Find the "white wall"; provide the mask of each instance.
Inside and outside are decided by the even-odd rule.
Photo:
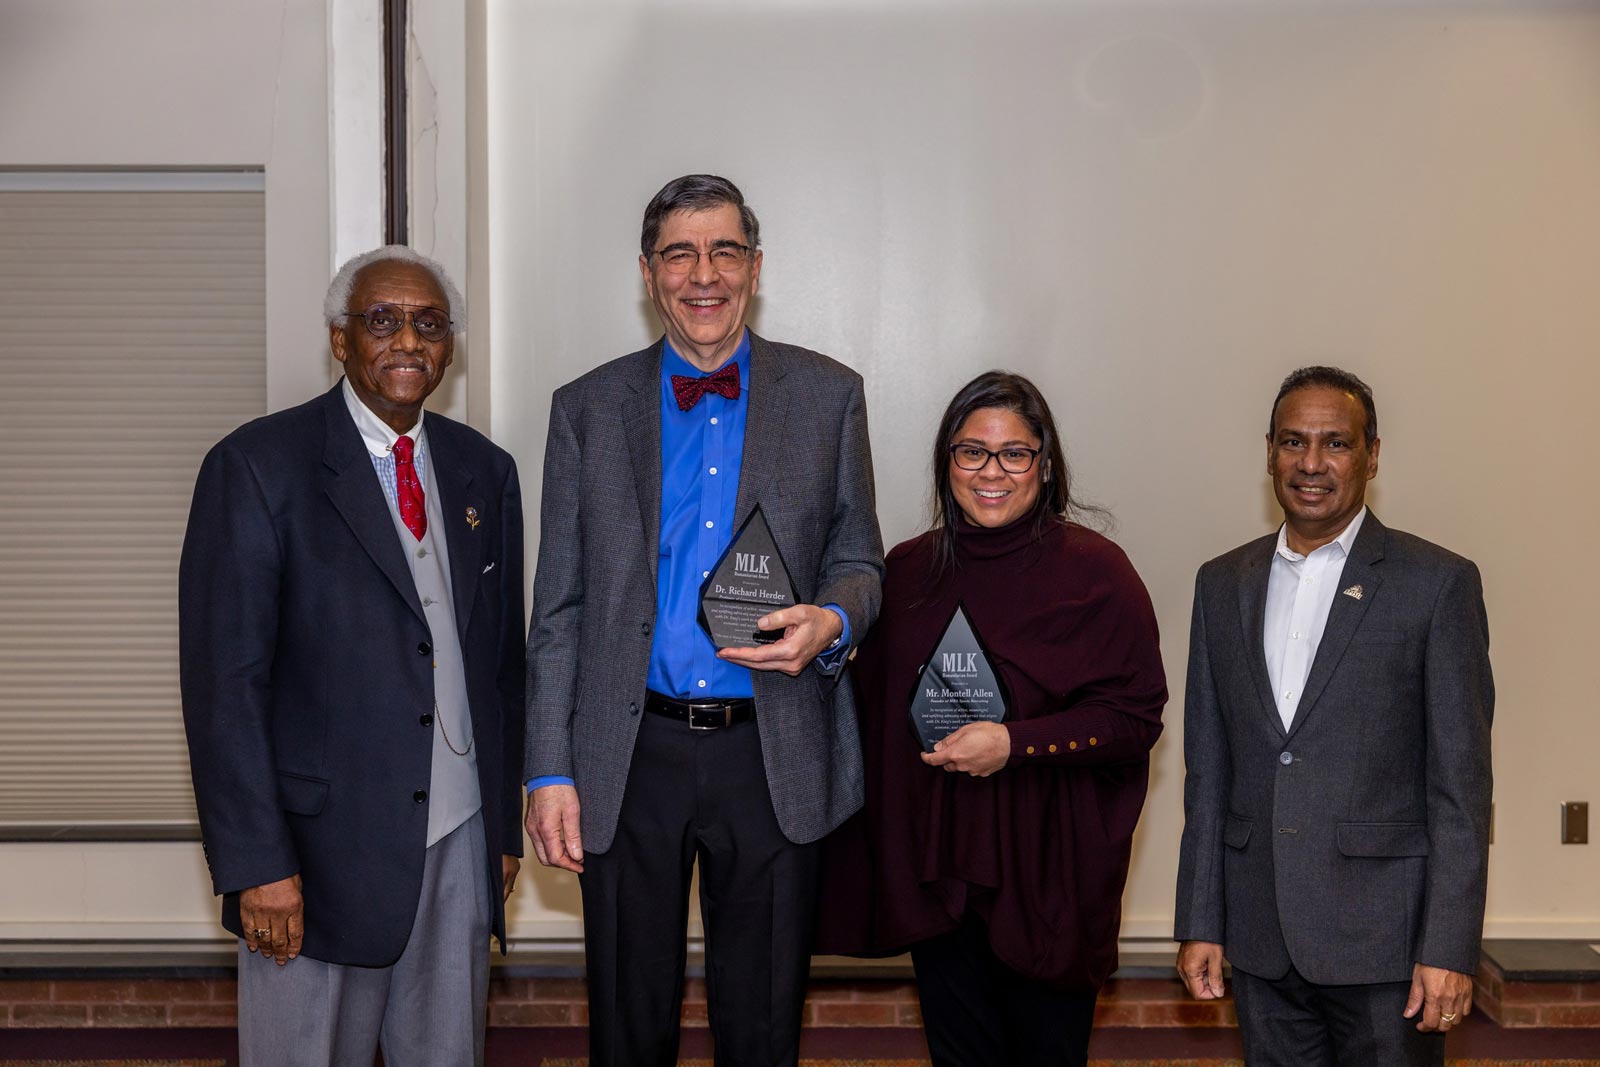
[[[0,167],[266,168],[268,396],[273,410],[298,402],[327,387],[327,340],[317,314],[329,275],[329,212],[326,4],[321,0],[145,0],[135,5],[109,0],[6,0],[0,8]]]
[[[550,390],[657,334],[635,270],[640,211],[663,181],[690,170],[720,172],[739,182],[762,218],[767,254],[755,325],[768,336],[828,351],[866,374],[883,526],[890,544],[922,528],[928,441],[948,396],[976,371],[1002,365],[1036,378],[1062,421],[1081,492],[1116,512],[1117,532],[1157,601],[1172,694],[1127,896],[1125,934],[1169,935],[1181,809],[1182,680],[1194,568],[1277,523],[1264,473],[1264,421],[1279,378],[1302,362],[1339,361],[1376,387],[1385,445],[1373,502],[1383,520],[1474,557],[1485,571],[1500,700],[1495,734],[1497,829],[1491,860],[1489,935],[1600,937],[1600,847],[1557,844],[1557,802],[1596,797],[1600,723],[1589,712],[1596,576],[1581,563],[1598,510],[1588,490],[1600,256],[1600,15],[1591,5],[1457,4],[874,2],[729,4],[710,0],[490,2],[487,10],[493,427],[518,458],[533,512]],[[574,908],[569,881],[545,874],[519,915]]]
[[[303,401],[330,385],[327,335],[319,313],[331,268],[327,4],[318,0],[5,0],[0,5],[0,167],[264,169],[266,209],[267,404],[274,410]],[[87,939],[212,938],[221,933],[198,843],[126,845],[0,844],[0,939],[42,937]]]

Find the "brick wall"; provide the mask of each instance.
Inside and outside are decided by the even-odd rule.
[[[227,978],[111,978],[107,979],[0,979],[0,1027],[226,1027],[236,1025],[236,982]],[[1488,960],[1477,980],[1475,999],[1478,1008],[1504,1027],[1600,1027],[1600,983],[1508,982]],[[1198,1002],[1188,999],[1176,979],[1132,978],[1110,980],[1097,1001],[1096,1025],[1126,1027],[1213,1027],[1237,1025],[1232,1001]],[[862,980],[819,979],[812,982],[805,1011],[805,1024],[815,1027],[917,1027],[922,1023],[912,983],[896,979]],[[580,1027],[588,1024],[584,982],[580,979],[495,977],[491,980],[489,1022],[496,1027]],[[707,1026],[705,982],[695,979],[686,984],[683,1016],[686,1027]]]
[[[232,979],[207,978],[115,979],[0,980],[0,1025],[19,1027],[231,1027],[236,1025],[236,982]]]
[[[1475,980],[1474,1005],[1504,1028],[1540,1027],[1585,1027],[1600,1028],[1600,982],[1507,981],[1499,965],[1485,959]]]
[[[136,1027],[235,1026],[236,983],[230,979],[206,978],[0,980],[0,1024],[15,1027]],[[921,1019],[913,984],[902,980],[820,980],[813,981],[805,1010],[805,1024],[817,1027],[920,1027]],[[1231,1001],[1204,1004],[1187,1001],[1175,979],[1128,979],[1109,982],[1098,1003],[1097,1023],[1114,1026],[1232,1026],[1235,1022]],[[489,1022],[493,1027],[580,1027],[588,1024],[584,981],[576,978],[526,978],[496,977],[491,980]],[[708,1020],[705,981],[693,978],[686,983],[683,1016],[686,1027],[705,1027]]]

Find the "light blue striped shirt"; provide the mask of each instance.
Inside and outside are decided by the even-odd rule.
[[[392,452],[393,446],[400,436],[365,405],[356,394],[347,377],[342,380],[342,392],[348,408],[370,456],[384,495],[393,513],[399,515],[396,482],[396,462]],[[426,497],[427,490],[427,440],[423,428],[425,413],[419,413],[418,421],[406,435],[412,438],[414,445],[413,461],[419,483]]]

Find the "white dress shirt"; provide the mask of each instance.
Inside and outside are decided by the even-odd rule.
[[[1323,634],[1347,557],[1367,513],[1365,505],[1336,539],[1303,556],[1287,546],[1286,526],[1280,528],[1268,582],[1263,633],[1265,659],[1276,706],[1286,732],[1291,725]]]

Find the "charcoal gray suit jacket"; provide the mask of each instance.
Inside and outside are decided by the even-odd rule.
[[[1219,942],[1232,965],[1261,978],[1282,978],[1291,964],[1314,984],[1347,984],[1410,981],[1414,962],[1475,974],[1483,920],[1491,792],[1490,733],[1494,694],[1480,576],[1474,564],[1418,538],[1386,528],[1369,512],[1352,547],[1296,715],[1285,732],[1271,693],[1263,647],[1265,600],[1276,535],[1259,539],[1203,565],[1196,582],[1185,710],[1186,811],[1177,894],[1176,938]]]
[[[572,776],[580,798],[584,850],[605,853],[612,844],[645,698],[655,612],[662,474],[660,412],[661,341],[647,349],[612,361],[559,389],[553,396],[545,458],[533,617],[529,637],[525,776]],[[752,332],[748,410],[734,529],[760,504],[802,603],[839,605],[848,615],[853,642],[863,638],[877,616],[883,567],[861,376],[829,358],[798,347],[767,342]],[[861,806],[861,756],[851,688],[813,667],[792,678],[774,671],[751,672],[770,798],[783,834],[798,844],[819,839]]]

